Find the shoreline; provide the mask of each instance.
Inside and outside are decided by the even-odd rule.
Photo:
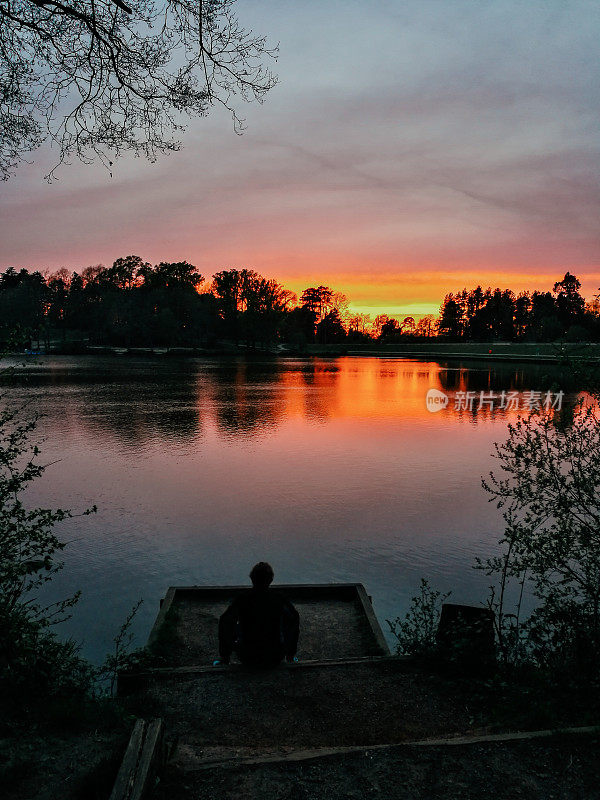
[[[452,343],[415,347],[411,345],[355,345],[351,344],[309,345],[302,349],[282,346],[272,349],[250,348],[226,344],[222,346],[210,347],[123,347],[108,345],[85,345],[78,342],[64,345],[6,353],[5,356],[30,358],[52,356],[98,356],[168,358],[328,358],[351,357],[386,358],[425,361],[471,361],[495,363],[514,363],[567,365],[572,361],[593,365],[600,364],[600,343],[572,344],[542,343],[538,345],[507,343],[471,343],[460,345]]]

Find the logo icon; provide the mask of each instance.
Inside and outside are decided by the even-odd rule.
[[[426,404],[428,411],[433,413],[438,412],[448,406],[449,400],[448,396],[443,392],[434,388],[428,390],[426,397]]]

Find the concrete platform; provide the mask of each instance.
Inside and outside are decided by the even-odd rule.
[[[348,584],[309,584],[281,585],[272,587],[283,592],[298,610],[300,618],[300,632],[298,656],[301,661],[341,660],[390,656],[390,651],[363,584]],[[203,586],[170,587],[161,603],[161,608],[148,640],[148,647],[160,652],[165,666],[176,668],[210,665],[218,653],[218,618],[237,594],[250,587],[244,586],[207,587]]]

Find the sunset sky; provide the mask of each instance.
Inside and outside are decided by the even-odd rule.
[[[103,168],[74,164],[59,171],[60,182],[47,186],[41,178],[53,159],[48,149],[36,152],[34,164],[20,168],[15,179],[0,185],[0,270],[10,266],[40,269],[79,268],[134,253],[151,262],[189,260],[205,275],[231,267],[250,267],[298,292],[310,284],[325,283],[347,294],[354,309],[373,314],[437,313],[445,292],[476,284],[547,289],[568,270],[579,276],[588,299],[600,285],[600,3],[594,0],[304,0],[239,0],[238,13],[245,24],[280,44],[279,83],[263,103],[238,109],[248,122],[244,136],[236,136],[226,111],[215,109],[207,119],[193,120],[183,138],[183,150],[153,164],[129,158],[117,163],[112,178]]]

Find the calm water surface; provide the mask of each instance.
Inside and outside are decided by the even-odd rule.
[[[63,630],[83,642],[85,655],[101,658],[131,606],[139,597],[145,600],[134,625],[138,642],[144,642],[166,587],[176,584],[245,584],[250,566],[258,560],[270,560],[279,582],[363,581],[372,597],[380,621],[402,614],[424,575],[440,590],[453,590],[454,601],[477,603],[484,598],[489,580],[471,568],[475,556],[490,556],[503,525],[498,511],[488,502],[479,479],[493,467],[493,442],[504,438],[508,421],[516,414],[496,411],[455,412],[452,399],[455,390],[528,390],[560,385],[547,368],[453,366],[396,359],[169,360],[119,357],[47,357],[21,368],[8,393],[13,399],[26,398],[46,415],[38,427],[45,462],[55,462],[29,492],[30,502],[80,509],[96,504],[99,513],[62,524],[59,534],[70,542],[65,554],[66,568],[49,590],[56,597],[81,588],[84,597]],[[446,411],[428,413],[424,395],[432,387],[448,391],[451,401]]]

